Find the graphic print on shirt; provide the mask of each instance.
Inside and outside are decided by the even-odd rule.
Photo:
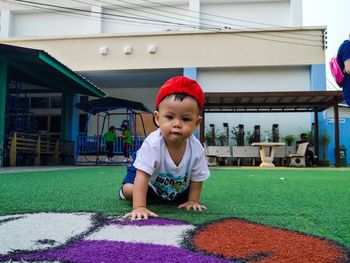
[[[155,181],[152,183],[158,195],[164,199],[169,200],[173,200],[177,195],[181,193],[186,189],[188,188],[188,173],[186,172],[187,173],[183,176],[175,176],[169,173],[159,173]]]

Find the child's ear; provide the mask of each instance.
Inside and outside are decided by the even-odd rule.
[[[196,128],[198,128],[200,124],[201,123],[203,118],[199,115],[198,116],[196,122]]]
[[[159,123],[160,113],[157,111],[155,111],[154,114],[154,119],[156,126],[158,126],[159,128]]]

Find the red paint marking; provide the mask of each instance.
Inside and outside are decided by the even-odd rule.
[[[329,241],[308,235],[261,225],[255,224],[241,220],[233,219],[223,220],[201,228],[194,236],[193,241],[194,246],[200,250],[229,258],[240,259],[262,263],[275,262],[281,263],[310,262],[320,263],[343,262],[348,262],[350,259],[344,249]]]

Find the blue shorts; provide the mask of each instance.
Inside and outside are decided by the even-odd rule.
[[[136,175],[136,170],[137,170],[133,165],[129,165],[131,166],[128,166],[126,175],[125,176],[122,182],[122,184],[127,184],[125,183],[134,184],[134,182]]]
[[[127,183],[132,184],[134,184],[134,182],[136,175],[136,171],[137,169],[133,165],[136,159],[136,153],[135,151],[132,155],[132,160],[133,160],[130,166],[127,167],[127,173],[124,178],[122,182],[123,185]]]
[[[342,90],[343,96],[344,99],[348,106],[349,105],[350,107],[350,75],[346,74],[345,73],[345,78],[343,84]]]
[[[189,193],[189,189],[187,189],[183,192],[176,196],[174,200],[170,200],[172,201],[162,199],[159,195],[157,195],[152,187],[148,186],[147,196],[147,200],[153,202],[157,203],[158,202],[171,202],[179,204],[184,203],[189,200],[188,199]],[[129,184],[134,184],[135,179],[136,175],[136,171],[137,169],[133,165],[129,165],[127,169],[127,173],[124,178],[122,182],[123,185],[128,183]]]

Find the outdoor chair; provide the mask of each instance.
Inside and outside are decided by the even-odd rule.
[[[305,152],[306,154],[307,147],[309,143],[307,142],[305,143],[299,144],[297,151],[295,154],[289,154],[290,161],[289,166],[292,167],[306,167],[305,156]]]

